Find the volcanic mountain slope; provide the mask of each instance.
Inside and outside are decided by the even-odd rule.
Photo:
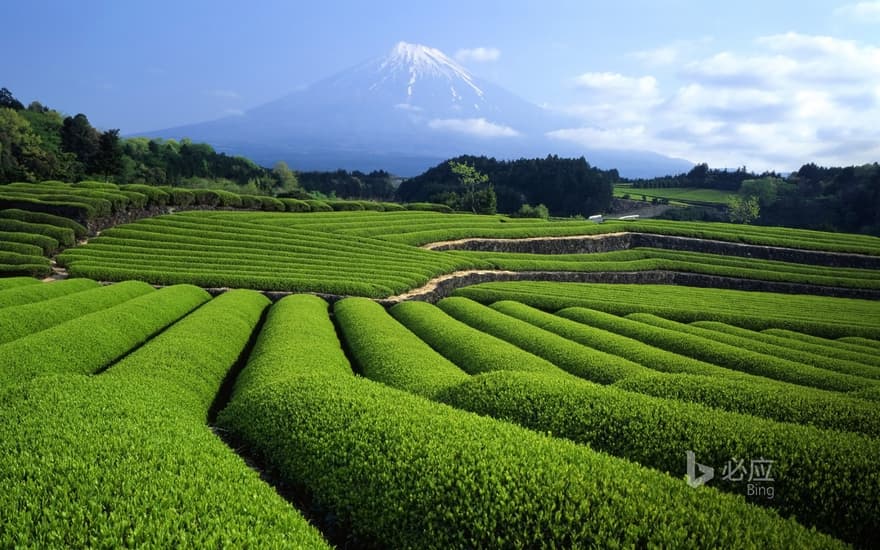
[[[297,169],[385,169],[400,175],[415,175],[441,160],[461,154],[482,154],[504,158],[556,155],[586,156],[589,162],[604,168],[618,167],[625,176],[678,172],[689,169],[690,163],[647,152],[589,151],[568,143],[545,137],[550,130],[575,126],[576,122],[541,108],[475,76],[437,49],[401,41],[385,56],[364,63],[242,114],[200,124],[147,133],[148,137],[189,138],[210,143],[222,151],[246,155],[265,165],[282,159]]]

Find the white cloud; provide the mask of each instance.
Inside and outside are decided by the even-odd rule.
[[[586,73],[573,79],[584,99],[564,110],[582,119],[580,127],[562,129],[549,133],[553,137],[581,143],[586,146],[626,149],[641,148],[721,167],[747,166],[754,169],[792,170],[809,161],[838,165],[871,162],[880,159],[880,47],[830,37],[790,33],[760,37],[754,42],[763,52],[759,55],[737,51],[716,52],[696,61],[676,61],[676,79],[659,83],[653,76],[631,77],[613,73]]]
[[[632,77],[610,72],[583,73],[573,79],[573,85],[581,93],[582,99],[577,104],[561,109],[566,113],[603,124],[625,124],[636,123],[642,120],[648,115],[648,111],[654,108],[661,99],[657,81],[653,76]]]
[[[848,4],[840,7],[834,10],[834,15],[854,20],[858,22],[869,23],[880,23],[880,1],[871,1],[867,2],[860,2],[852,4]]]
[[[460,49],[456,52],[455,57],[457,60],[464,63],[469,62],[492,62],[498,60],[500,57],[501,53],[499,49],[490,47],[478,47],[471,49]]]
[[[484,118],[470,118],[462,119],[453,118],[449,119],[433,119],[427,124],[431,129],[447,130],[483,138],[500,137],[515,137],[521,134],[511,127],[493,123],[488,121]]]

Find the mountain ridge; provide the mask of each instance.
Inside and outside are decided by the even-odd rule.
[[[625,176],[634,177],[674,173],[688,170],[693,163],[643,151],[590,150],[546,135],[549,131],[577,124],[562,115],[536,106],[503,88],[473,75],[438,49],[399,41],[386,56],[376,57],[240,114],[212,121],[137,134],[144,137],[186,138],[209,143],[220,151],[248,156],[262,165],[284,160],[298,170],[383,169],[402,176],[415,175],[445,159],[465,153],[503,158],[543,157],[549,154],[587,158],[590,163],[607,169],[616,168]]]

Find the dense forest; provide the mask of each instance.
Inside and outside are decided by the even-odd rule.
[[[216,152],[210,145],[192,142],[186,139],[180,141],[142,138],[121,138],[117,129],[100,131],[92,126],[85,114],[66,116],[35,101],[25,106],[4,87],[0,91],[0,183],[52,180],[77,181],[84,179],[112,181],[116,183],[144,183],[156,185],[226,188],[258,193],[291,192],[298,188],[295,174],[282,162],[267,170],[246,158]]]
[[[433,167],[421,175],[407,180],[399,186],[397,193],[399,199],[406,202],[425,201],[444,203],[454,206],[466,190],[460,179],[453,172],[452,166],[456,163],[469,165],[486,176],[494,191],[499,212],[516,212],[525,204],[544,204],[553,215],[564,216],[598,214],[608,209],[611,200],[613,184],[620,179],[616,170],[602,170],[590,166],[584,158],[573,159],[561,158],[552,155],[542,159],[522,159],[510,161],[501,161],[483,156],[461,156]]]
[[[322,195],[358,199],[369,199],[386,201],[395,199],[395,183],[397,179],[388,172],[381,170],[365,173],[358,171],[347,171],[342,169],[331,172],[297,172],[297,179],[304,190]]]

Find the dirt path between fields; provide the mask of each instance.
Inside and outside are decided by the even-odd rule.
[[[50,257],[50,263],[52,271],[52,274],[41,280],[44,282],[49,282],[57,280],[63,280],[69,278],[69,274],[65,267],[61,266],[57,263],[57,256],[60,252]],[[76,242],[74,247],[82,246],[88,243],[90,237],[86,236],[86,237]],[[99,236],[101,232],[98,230],[94,236]],[[73,248],[72,246],[67,248]]]
[[[422,245],[421,248],[432,250],[444,250],[467,249],[466,244],[474,242],[487,242],[498,243],[527,242],[560,241],[573,240],[571,241],[602,240],[613,237],[629,236],[632,232],[615,232],[613,233],[605,233],[593,235],[572,235],[562,236],[540,237],[510,238],[485,238],[475,237],[444,241],[439,241]]]

